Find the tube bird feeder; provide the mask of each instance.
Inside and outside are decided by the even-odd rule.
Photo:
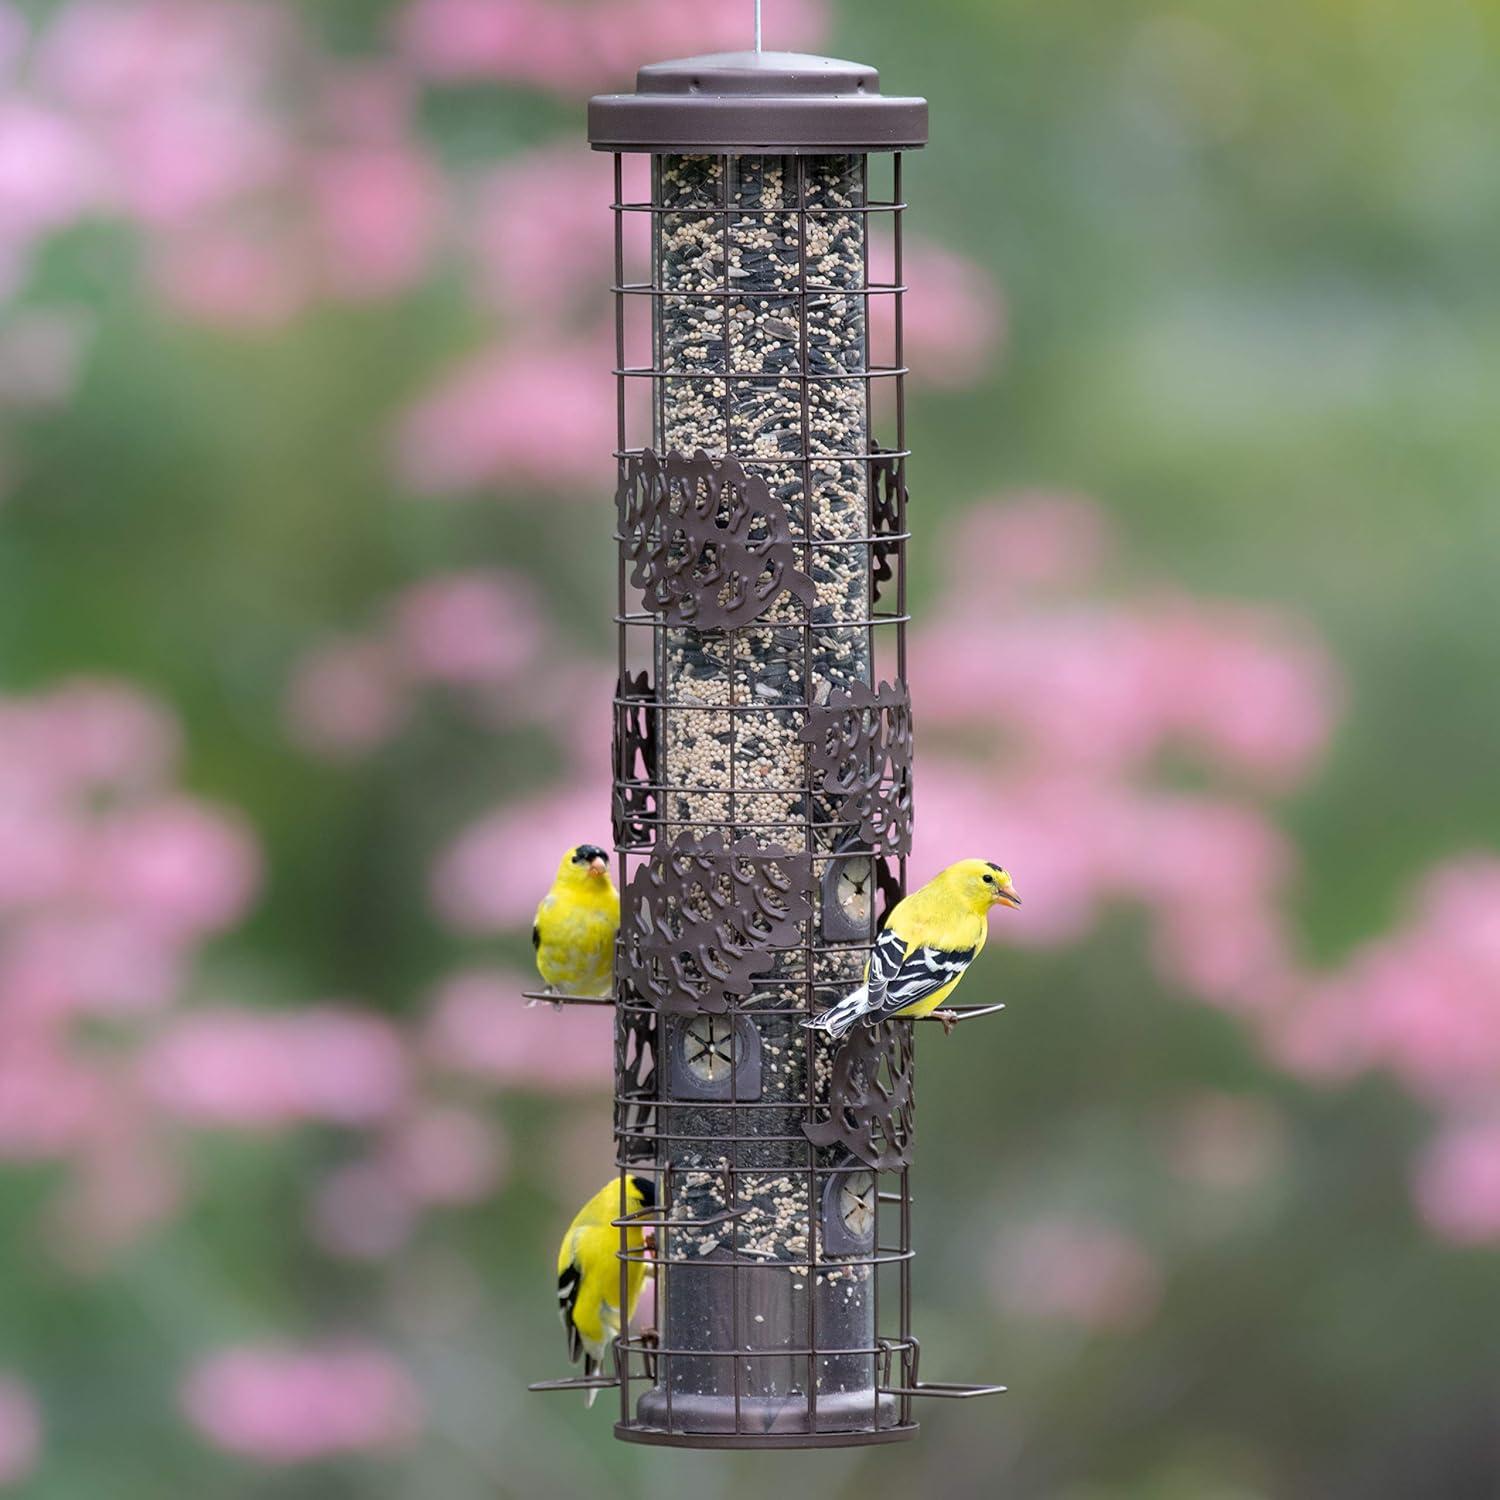
[[[836,1043],[800,1024],[859,984],[883,913],[904,893],[911,831],[911,712],[905,672],[907,496],[902,313],[902,153],[926,144],[926,101],[881,95],[875,69],[835,59],[756,50],[643,66],[634,93],[594,98],[588,116],[593,149],[614,153],[619,677],[615,700],[613,824],[623,908],[615,967],[615,1135],[622,1174],[655,1173],[658,1205],[620,1221],[623,1299],[627,1221],[653,1229],[657,1329],[620,1338],[606,1383],[619,1386],[618,1437],[635,1442],[711,1447],[839,1446],[910,1438],[915,1397],[977,1395],[1001,1388],[924,1383],[911,1324],[913,1084],[912,1022],[868,1024]],[[627,157],[650,162],[649,197],[627,195]]]

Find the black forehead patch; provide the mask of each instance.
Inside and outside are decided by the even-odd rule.
[[[576,847],[573,857],[573,863],[587,863],[596,858],[607,859],[606,852],[598,846],[590,844],[583,844]]]
[[[993,862],[986,862],[989,868],[999,873],[1004,873],[1002,866]]]

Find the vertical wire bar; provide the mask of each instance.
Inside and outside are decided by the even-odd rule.
[[[811,441],[808,321],[806,156],[795,155],[795,207],[798,237],[798,361],[803,547],[803,572],[814,577],[812,536],[814,510]],[[808,1431],[817,1431],[817,1317],[820,1218],[817,1191],[817,1147],[807,1141],[808,1274],[806,1281],[808,1316]],[[816,1013],[816,931],[818,901],[806,924],[803,985],[808,1016]],[[804,839],[816,888],[816,838],[813,777],[810,758],[804,759]],[[803,697],[810,710],[815,697],[812,651],[812,608],[809,604],[803,626]],[[806,1045],[806,1106],[808,1123],[816,1120],[816,1033],[809,1032]]]
[[[737,159],[726,153],[721,158],[720,204],[721,272],[724,366],[722,409],[725,459],[731,458],[734,449],[732,385],[729,326],[731,247],[730,213],[732,200],[731,173]],[[744,1342],[740,1237],[740,1222],[737,1216],[731,1220],[731,1322],[734,1351],[730,1363],[733,1380],[734,1433],[743,1432],[743,1391],[745,1372],[741,1351]],[[738,631],[728,632],[727,681],[731,711],[728,716],[727,771],[729,786],[725,810],[728,824],[725,836],[726,846],[733,843],[734,830],[738,717],[732,710],[739,641]],[[740,1132],[738,1101],[738,1005],[732,1003],[729,1010],[730,1038],[730,1136],[738,1139]],[[740,1207],[739,1142],[735,1139],[728,1153],[728,1203],[733,1210]]]
[[[904,293],[900,289],[904,285],[902,155],[898,152],[893,155],[893,240],[894,328],[894,361],[897,372],[904,370]],[[905,616],[907,612],[905,555],[905,541],[898,544],[897,628],[897,668],[899,680],[905,682],[907,674]],[[894,375],[896,412],[896,451],[904,454],[907,447],[906,428],[905,381],[902,373]],[[902,480],[897,489],[898,533],[903,536],[908,529],[906,522],[905,473],[906,458],[896,459]],[[903,892],[905,887],[903,859]]]
[[[620,206],[623,202],[623,156],[619,153],[613,155],[614,211],[614,285],[619,288],[624,286],[624,212]],[[622,1226],[619,1234],[621,1337],[629,1339],[628,1261],[628,1231]],[[625,369],[625,292],[615,291],[615,328],[616,370]],[[616,1366],[620,1379],[620,1421],[628,1423],[630,1406],[629,1352],[622,1354],[616,1346]],[[626,1163],[629,1155],[628,1145],[620,1133],[619,1105],[614,1106],[621,1210],[624,1216]],[[617,374],[617,451],[623,452],[627,446],[625,377]],[[627,677],[628,629],[623,623],[617,626],[617,681],[623,685]],[[625,597],[623,553],[616,548],[617,614],[622,620],[625,614]],[[621,885],[625,884],[625,856],[616,845],[616,863]],[[616,1053],[618,1058],[620,1013],[617,1008],[614,1015]],[[611,708],[617,722],[612,727],[612,738],[618,740],[618,720],[621,710],[618,705]],[[617,1006],[619,997],[617,953],[614,988]],[[622,770],[616,757],[613,776],[617,782]],[[622,460],[617,458],[617,481]]]

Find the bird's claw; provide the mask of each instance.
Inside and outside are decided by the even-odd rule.
[[[941,1023],[945,1036],[949,1036],[961,1017],[958,1011],[945,1009],[933,1011],[933,1017]]]

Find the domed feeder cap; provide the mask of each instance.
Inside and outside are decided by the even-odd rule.
[[[593,149],[613,151],[841,153],[917,149],[928,142],[928,107],[925,98],[882,96],[876,68],[849,61],[799,53],[731,52],[650,64],[639,69],[635,93],[596,96],[589,102],[588,131]]]

